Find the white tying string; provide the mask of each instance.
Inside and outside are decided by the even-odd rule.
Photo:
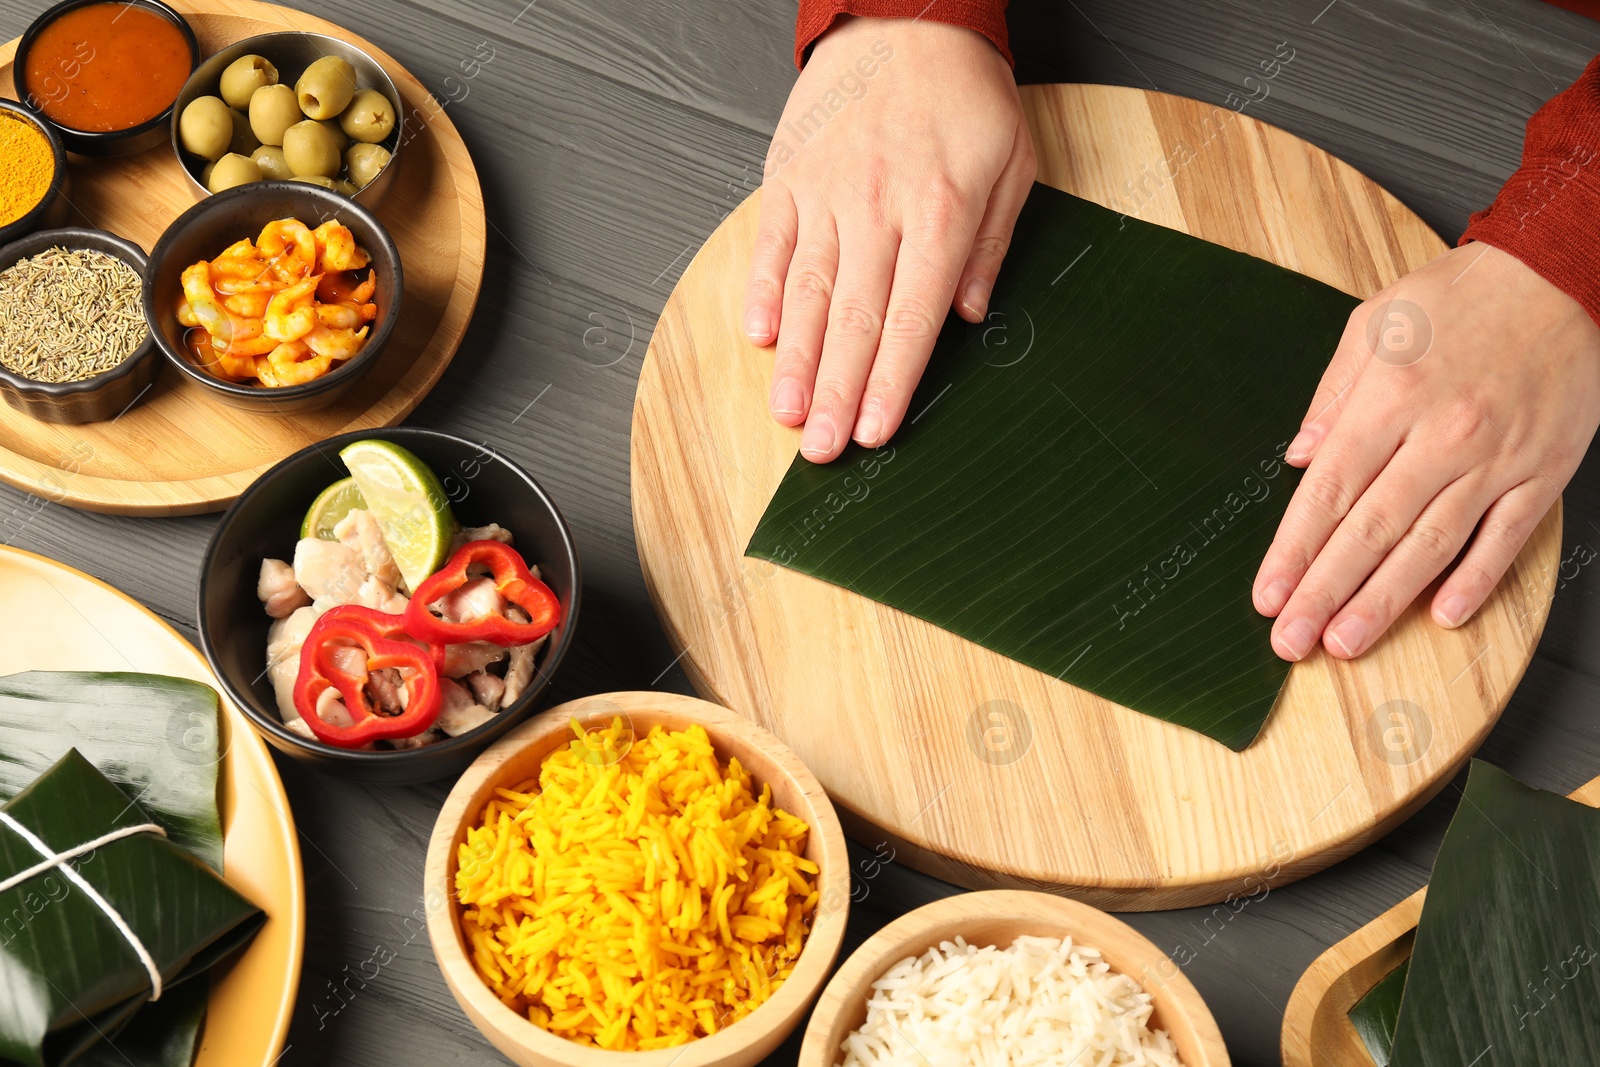
[[[102,910],[133,949],[147,972],[152,984],[151,1002],[160,999],[163,987],[160,971],[147,948],[116,909],[67,862],[121,839],[143,833],[153,833],[166,838],[166,831],[158,825],[148,824],[120,828],[61,853],[56,852],[8,813],[0,810],[0,821],[18,834],[43,857],[43,861],[0,882],[0,892],[4,892],[44,872],[58,868]]]

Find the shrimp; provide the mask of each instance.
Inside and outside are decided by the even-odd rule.
[[[253,291],[226,295],[221,303],[227,310],[237,315],[250,319],[260,319],[264,317],[271,294],[266,291]]]
[[[312,231],[319,263],[324,271],[336,271],[351,270],[365,267],[371,262],[368,254],[357,245],[353,233],[345,226],[335,220],[329,220]]]
[[[247,293],[269,293],[279,287],[277,280],[272,276],[267,264],[254,254],[247,257],[225,254],[211,261],[213,283],[219,292],[228,295]]]
[[[363,323],[363,317],[359,308],[342,304],[318,304],[316,309],[319,325],[335,330],[355,330]]]
[[[285,288],[273,295],[269,301],[263,321],[265,335],[280,342],[296,341],[307,336],[317,325],[317,316],[313,298],[320,276],[311,276]]]
[[[256,358],[255,373],[269,388],[301,384],[314,380],[327,372],[332,362],[330,357],[311,354],[303,342],[293,341],[278,345],[269,355]]]
[[[344,329],[331,329],[322,325],[318,325],[304,336],[304,340],[311,350],[321,356],[331,359],[347,359],[353,357],[365,344],[368,328],[364,326],[358,330]]]
[[[284,281],[306,277],[314,271],[320,248],[311,231],[300,221],[290,218],[269,222],[263,229],[257,241],[257,249],[269,262],[271,269]]]

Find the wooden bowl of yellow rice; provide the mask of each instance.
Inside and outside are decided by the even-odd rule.
[[[550,709],[483,752],[447,797],[430,841],[424,878],[429,935],[445,981],[471,1021],[504,1054],[523,1067],[744,1067],[764,1060],[796,1029],[820,991],[842,947],[851,883],[843,831],[823,787],[791,751],[748,719],[707,701],[669,693],[621,692],[577,700]]]

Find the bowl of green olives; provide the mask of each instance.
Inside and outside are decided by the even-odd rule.
[[[335,37],[305,32],[276,32],[245,39],[218,51],[197,67],[176,100],[171,121],[171,142],[196,198],[260,180],[294,180],[337,192],[376,208],[392,183],[404,134],[399,92],[382,65],[361,49]]]

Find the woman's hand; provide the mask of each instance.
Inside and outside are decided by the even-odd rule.
[[[1450,251],[1396,283],[1355,310],[1286,459],[1307,469],[1254,583],[1254,603],[1261,613],[1275,617],[1273,648],[1284,659],[1299,660],[1319,641],[1337,658],[1364,653],[1471,539],[1471,545],[1433,597],[1431,615],[1440,626],[1458,627],[1480,607],[1576,469],[1600,421],[1600,329],[1579,304],[1510,254],[1478,242]]]
[[[929,20],[852,18],[839,23],[818,41],[790,96],[766,160],[760,225],[745,302],[745,332],[758,346],[778,342],[769,409],[785,425],[805,424],[800,452],[815,463],[835,459],[851,437],[869,448],[882,444],[898,429],[950,306],[973,323],[983,320],[993,282],[1033,179],[1036,163],[1011,70],[993,44],[974,31]]]

